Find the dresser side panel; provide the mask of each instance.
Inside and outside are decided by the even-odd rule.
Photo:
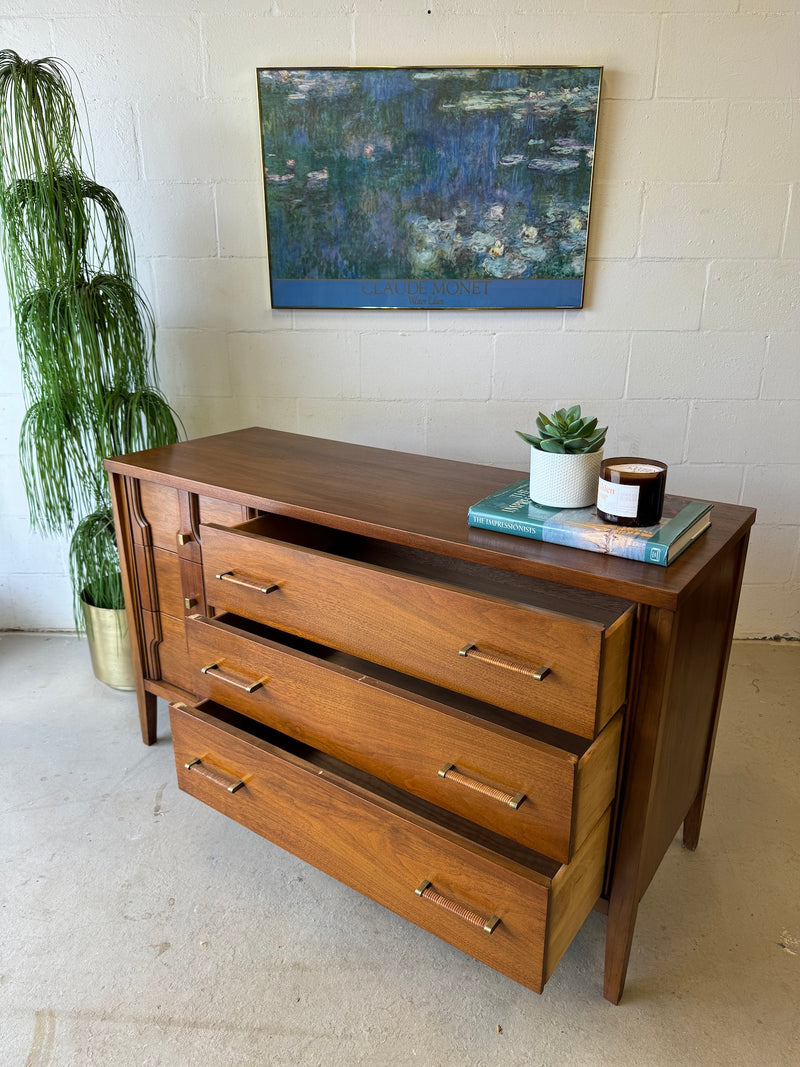
[[[719,559],[706,581],[694,593],[675,618],[674,657],[665,697],[661,737],[654,769],[650,820],[644,855],[640,892],[648,885],[704,783],[711,739],[721,697],[731,638],[732,619],[735,615],[739,554],[732,551]]]

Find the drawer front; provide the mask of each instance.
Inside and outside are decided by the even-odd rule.
[[[219,702],[431,802],[561,862],[567,862],[614,797],[621,717],[617,716],[587,750],[568,751],[466,712],[278,642],[248,635],[223,622],[195,617],[187,619],[187,635],[192,672],[191,692]]]
[[[166,613],[176,618],[182,618],[190,612],[196,613],[204,608],[203,574],[201,566],[181,557],[177,553],[136,545],[134,549],[137,583],[141,606],[145,611]]]
[[[167,486],[145,480],[132,479],[129,484],[134,542],[175,553],[180,546],[179,535],[191,535],[196,522],[208,523],[231,524],[241,523],[246,518],[246,508],[239,504],[208,497],[197,497]],[[189,505],[190,496],[194,503]]]
[[[165,682],[189,693],[193,692],[192,687],[194,680],[188,656],[184,621],[165,614],[143,611],[142,616],[146,647],[147,668],[146,677],[152,680]]]
[[[606,631],[599,624],[544,611],[258,536],[242,531],[203,527],[202,534],[206,594],[209,606],[239,614],[539,720],[583,737],[594,737],[623,703],[625,670],[611,671],[618,656],[627,665],[627,644],[605,641]],[[601,684],[601,675],[615,678],[614,685]]]
[[[227,501],[208,497],[200,497],[198,503],[199,519],[201,523],[215,523],[223,525],[230,525],[245,521],[247,509],[241,505]]]
[[[153,612],[161,611],[180,619],[185,614],[181,578],[181,561],[176,553],[160,549],[136,545],[134,548],[137,579],[142,609]]]
[[[179,786],[222,813],[538,993],[555,961],[546,947],[549,927],[560,930],[556,942],[565,941],[565,928],[578,928],[601,891],[604,849],[596,845],[607,829],[608,819],[595,832],[593,849],[581,852],[567,869],[543,862],[537,867],[497,854],[489,848],[314,764],[196,711],[178,707],[170,709]],[[562,872],[574,869],[580,893],[561,891]]]
[[[150,544],[154,547],[174,552],[176,548],[176,536],[181,527],[179,496],[177,489],[146,481],[131,481],[130,486],[134,539],[136,543]]]

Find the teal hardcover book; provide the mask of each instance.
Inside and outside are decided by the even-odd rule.
[[[470,507],[467,519],[470,526],[665,566],[671,563],[711,525],[711,503],[670,495],[665,496],[662,518],[658,524],[650,527],[627,527],[604,523],[598,516],[594,506],[580,509],[559,509],[541,506],[530,501],[528,479],[524,478],[497,491]]]

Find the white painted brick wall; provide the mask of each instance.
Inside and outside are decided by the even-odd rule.
[[[537,410],[578,400],[610,425],[608,450],[656,455],[670,463],[670,490],[759,507],[737,625],[740,636],[800,634],[800,122],[800,3],[795,0],[448,0],[225,0],[127,0],[0,0],[0,44],[31,58],[55,54],[75,68],[86,94],[98,179],[116,191],[131,217],[142,285],[157,311],[161,381],[193,437],[252,424],[524,469],[528,458],[512,430],[529,426]],[[538,63],[605,65],[594,193],[586,308],[573,312],[274,312],[269,309],[255,76],[256,65]],[[0,292],[0,628],[69,628],[72,616],[63,545],[31,534],[16,456],[23,405],[17,354],[4,291]]]
[[[785,98],[800,95],[800,66],[797,62],[797,31],[794,15],[765,18],[761,15],[742,13],[713,14],[709,13],[692,14],[684,12],[678,15],[664,15],[660,43],[660,62],[656,82],[657,95],[665,97],[734,99]]]
[[[685,259],[695,257],[770,259],[780,255],[786,224],[787,205],[785,184],[695,183],[681,184],[651,183],[648,187],[644,204],[640,253],[647,258]]]
[[[687,399],[758,398],[765,358],[766,338],[764,334],[731,333],[703,331],[674,333],[641,331],[632,335],[626,396],[633,398],[651,398],[666,397]]]

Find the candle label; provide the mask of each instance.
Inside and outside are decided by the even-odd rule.
[[[600,477],[598,487],[597,506],[600,511],[612,516],[637,518],[640,490],[639,485],[627,485],[608,481]],[[630,469],[641,465],[627,464],[615,469]]]

